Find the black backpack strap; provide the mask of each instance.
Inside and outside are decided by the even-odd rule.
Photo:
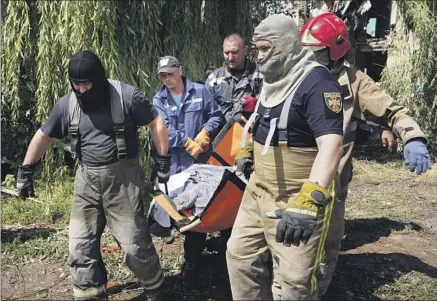
[[[69,122],[68,137],[70,141],[71,155],[73,159],[77,158],[78,149],[79,129],[79,123],[81,114],[81,110],[77,101],[76,95],[72,91],[69,98],[69,106],[68,110]]]
[[[114,80],[108,80],[110,84],[110,93],[111,111],[111,115],[114,126],[115,139],[117,150],[117,156],[119,160],[126,159],[127,157],[127,150],[125,138],[124,113],[124,106],[122,93],[121,88],[121,82]]]

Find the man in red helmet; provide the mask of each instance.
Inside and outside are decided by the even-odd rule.
[[[398,104],[369,77],[358,69],[344,66],[345,57],[351,48],[347,27],[341,19],[331,12],[326,12],[311,19],[301,28],[301,41],[303,46],[307,46],[313,50],[317,61],[327,67],[338,81],[342,89],[344,104],[344,153],[339,166],[341,189],[334,207],[332,219],[325,246],[325,255],[321,268],[321,278],[319,282],[319,295],[326,293],[335,268],[340,248],[341,239],[344,233],[344,224],[345,202],[348,191],[348,185],[352,177],[352,153],[356,137],[357,123],[361,120],[369,120],[386,128],[392,129],[396,136],[401,139],[404,145],[404,158],[411,172],[415,171],[418,175],[424,173],[431,168],[431,160],[426,146],[427,140],[417,123],[407,114],[408,109]]]

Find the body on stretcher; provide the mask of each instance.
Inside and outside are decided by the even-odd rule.
[[[229,167],[208,165],[206,164],[195,164],[186,170],[178,174],[172,175],[168,183],[168,197],[161,191],[165,191],[164,185],[160,184],[151,204],[149,212],[149,223],[151,226],[151,233],[157,236],[170,236],[170,227],[175,227],[181,232],[190,231],[208,233],[224,230],[232,227],[238,211],[246,184],[243,174],[242,176],[237,175],[233,168]],[[162,231],[164,227],[168,231]],[[162,229],[158,231],[155,229]]]

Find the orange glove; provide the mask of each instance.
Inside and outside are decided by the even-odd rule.
[[[187,140],[184,146],[185,147],[187,152],[195,159],[199,158],[198,157],[203,151],[201,146],[190,138],[187,138]]]
[[[195,138],[194,141],[195,142],[204,150],[202,151],[207,151],[208,146],[210,142],[210,140],[209,133],[204,129],[202,129]]]

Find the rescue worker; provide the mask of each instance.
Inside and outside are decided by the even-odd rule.
[[[361,120],[368,120],[394,132],[396,136],[402,140],[404,147],[404,158],[409,170],[419,175],[431,168],[431,159],[426,146],[427,140],[417,123],[409,116],[407,108],[398,104],[369,77],[358,69],[344,66],[345,58],[351,48],[347,28],[344,22],[333,13],[327,12],[311,19],[301,28],[301,39],[302,45],[313,50],[317,61],[330,69],[331,73],[338,81],[342,89],[344,104],[344,153],[339,168],[339,172],[341,179],[341,191],[336,200],[334,208],[332,221],[325,247],[325,255],[321,268],[321,280],[319,284],[319,294],[323,295],[327,290],[335,268],[340,248],[341,239],[344,233],[344,224],[345,202],[347,196],[349,183],[352,178],[352,154],[356,137],[357,123]],[[388,131],[383,131],[382,142],[390,147],[394,140]]]
[[[153,103],[158,112],[164,120],[169,134],[169,139],[171,158],[171,174],[179,173],[198,161],[200,155],[208,150],[211,140],[217,133],[224,124],[224,117],[219,107],[205,86],[194,82],[182,75],[182,68],[180,63],[175,57],[169,56],[164,56],[159,60],[158,67],[158,76],[163,86],[154,96]]]
[[[254,39],[258,52],[257,57],[264,80],[257,107],[248,122],[248,127],[255,121],[253,132],[254,169],[244,194],[228,245],[226,255],[233,300],[290,300],[317,299],[316,275],[322,252],[321,246],[325,239],[338,182],[337,168],[342,155],[343,125],[343,108],[339,85],[335,82],[327,69],[316,62],[313,53],[301,46],[298,28],[291,17],[281,14],[267,17],[255,28]],[[273,279],[280,285],[272,289]]]
[[[252,111],[262,87],[262,76],[256,63],[250,61],[247,57],[248,47],[245,43],[243,37],[237,33],[232,33],[225,37],[223,44],[223,50],[224,62],[223,66],[213,72],[208,78],[206,82],[207,87],[213,95],[216,101],[220,107],[227,121],[232,117],[245,112],[243,106],[252,107]]]
[[[225,120],[223,114],[211,94],[205,86],[194,82],[182,75],[182,68],[178,60],[171,56],[165,56],[158,62],[158,76],[163,85],[161,89],[154,97],[154,106],[165,121],[169,135],[171,158],[171,174],[179,173],[195,163],[205,163],[201,154],[207,151],[212,140],[224,124]],[[184,254],[185,260],[183,271],[184,278],[189,284],[193,284],[197,276],[199,266],[200,256],[205,246],[206,233],[186,232],[184,244]]]
[[[225,37],[223,44],[223,51],[224,61],[223,66],[213,72],[208,78],[206,82],[206,87],[210,90],[225,116],[227,124],[222,130],[219,135],[229,130],[234,122],[238,122],[243,118],[248,119],[254,110],[262,85],[262,76],[256,63],[250,61],[247,57],[248,48],[241,34],[237,33],[231,33]],[[223,254],[226,250],[226,245],[231,233],[231,229],[227,229],[220,232],[220,236],[213,237],[207,241],[206,248]]]
[[[225,37],[223,45],[224,65],[218,69],[210,64],[207,72],[214,71],[209,74],[205,84],[219,106],[226,119],[226,122],[233,122],[244,116],[248,118],[253,111],[258,96],[261,88],[262,82],[258,68],[256,64],[248,60],[246,56],[248,48],[245,44],[242,36],[236,32]],[[206,234],[202,233],[191,233],[186,236],[185,245],[185,253],[186,263],[183,270],[184,280],[193,285],[198,278],[199,266],[202,251],[206,247],[210,250],[215,250],[220,253],[224,253],[226,244],[232,229],[227,229],[220,232],[219,238],[214,237],[206,241]]]
[[[135,275],[143,287],[148,300],[158,300],[163,279],[158,256],[152,242],[144,212],[144,172],[138,161],[139,149],[137,135],[137,127],[147,125],[151,130],[151,134],[158,153],[153,162],[160,182],[167,182],[169,178],[170,160],[168,153],[168,134],[163,120],[157,113],[149,101],[139,89],[130,85],[107,79],[104,68],[99,58],[91,51],[81,51],[70,57],[68,68],[69,79],[72,91],[60,98],[51,111],[47,121],[35,134],[29,146],[23,163],[19,168],[17,178],[17,189],[19,194],[25,197],[33,194],[33,177],[36,165],[54,140],[69,136],[71,140],[72,151],[80,161],[76,173],[69,228],[69,257],[68,262],[72,279],[74,300],[108,300],[106,291],[107,275],[100,251],[100,240],[106,224],[125,252],[124,262]]]

